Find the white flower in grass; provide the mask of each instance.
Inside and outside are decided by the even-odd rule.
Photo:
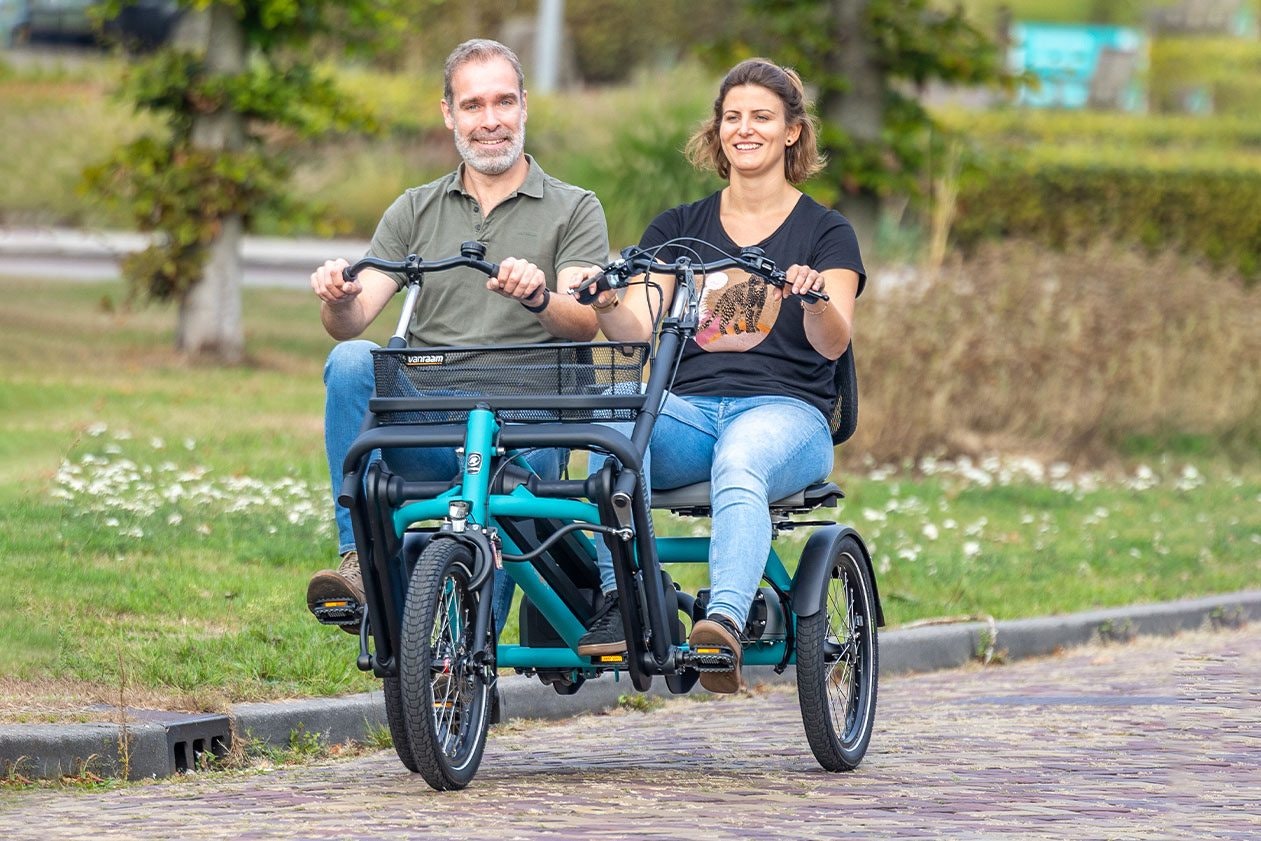
[[[974,558],[980,553],[981,549],[980,543],[976,541],[968,541],[964,543],[962,548],[965,558],[970,559]]]
[[[110,517],[105,519],[104,524],[108,527],[114,528],[118,527],[120,523],[118,519]]]
[[[102,422],[95,422],[87,427],[86,432],[90,437],[99,437],[105,433],[108,428],[106,424]]]
[[[156,450],[160,450],[165,448],[165,444],[164,440],[160,437],[154,437],[150,438],[150,446]]]
[[[950,530],[957,528],[957,521],[952,518],[946,518],[942,524],[943,528]]]
[[[1204,478],[1194,466],[1186,465],[1182,470],[1178,480],[1175,484],[1175,489],[1181,491],[1186,491],[1193,490],[1200,487],[1204,484]]]
[[[871,522],[884,522],[887,518],[884,513],[870,508],[863,508],[862,515],[865,520]]]
[[[190,437],[184,439],[183,445],[186,450],[191,451],[196,448],[196,440]]]
[[[167,519],[168,525],[178,525],[182,523],[183,519],[182,515],[178,513],[172,513]]]
[[[925,523],[922,529],[922,533],[928,540],[936,540],[939,536],[939,530],[933,523]]]

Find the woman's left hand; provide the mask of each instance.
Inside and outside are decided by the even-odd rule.
[[[786,280],[785,295],[791,290],[791,294],[798,295],[809,292],[819,293],[824,291],[825,285],[824,279],[821,273],[807,266],[794,264],[787,269],[785,273]]]

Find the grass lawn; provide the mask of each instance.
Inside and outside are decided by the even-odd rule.
[[[347,634],[315,624],[304,607],[305,583],[312,571],[334,560],[322,442],[321,364],[331,342],[320,330],[314,298],[299,291],[249,290],[245,304],[251,363],[236,369],[197,368],[170,350],[174,313],[164,309],[120,310],[121,286],[0,280],[0,541],[0,566],[17,604],[0,618],[0,720],[64,717],[67,698],[217,708],[234,701],[362,691],[376,684],[354,668],[355,644]],[[1095,474],[1013,458],[887,466],[869,464],[856,452],[842,452],[840,478],[850,497],[835,516],[858,527],[875,550],[880,588],[892,624],[945,616],[1020,617],[1261,587],[1261,459],[1231,464],[1209,455],[1132,459]],[[805,529],[782,536],[778,551],[792,560],[808,534]],[[706,524],[661,517],[660,532],[686,534]],[[674,577],[695,586],[704,569],[690,567]]]

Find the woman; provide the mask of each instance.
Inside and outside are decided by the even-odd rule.
[[[833,455],[828,419],[834,401],[833,370],[850,341],[854,303],[866,279],[855,235],[847,219],[805,196],[797,187],[822,167],[815,127],[799,76],[764,59],[750,59],[735,66],[722,82],[712,115],[689,142],[687,153],[694,165],[715,169],[728,185],[710,197],[663,212],[646,230],[640,245],[649,249],[678,237],[696,237],[732,253],[745,246],[760,246],[778,267],[788,266],[783,292],[759,278],[735,272],[707,277],[698,335],[688,344],[650,442],[650,480],[652,488],[667,489],[709,480],[712,491],[711,589],[706,618],[694,623],[690,645],[725,644],[738,654],[733,672],[702,672],[701,684],[711,692],[734,692],[742,688],[739,637],[760,581],[772,538],[768,503],[829,476]],[[605,291],[593,303],[602,331],[610,340],[645,341],[653,334],[653,316],[661,311],[655,297]],[[587,656],[626,650],[610,557],[602,545],[599,559],[606,605],[577,649]],[[659,257],[668,263],[680,252],[705,261],[718,257],[689,243],[686,249],[663,248]],[[657,276],[667,307],[674,291],[673,276]],[[830,300],[808,304],[796,297],[807,291],[826,292]]]

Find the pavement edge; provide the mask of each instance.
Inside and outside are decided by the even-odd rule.
[[[990,622],[985,620],[902,628],[880,634],[881,674],[890,675],[953,668],[982,659],[986,652],[1006,661],[1034,657],[1100,640],[1122,642],[1138,636],[1168,635],[1208,627],[1237,627],[1261,617],[1261,590],[1029,619]],[[170,728],[161,723],[89,723],[60,725],[0,724],[0,774],[37,778],[56,778],[90,772],[99,776],[117,776],[125,766],[131,779],[166,776],[178,770],[171,752]],[[236,739],[247,738],[281,746],[289,745],[297,734],[316,734],[328,744],[365,740],[387,726],[382,695],[379,691],[350,696],[235,705],[223,719]],[[576,695],[560,695],[535,679],[515,675],[499,679],[503,719],[554,719],[602,712],[617,706],[622,695],[635,693],[627,676],[589,681]],[[753,684],[791,683],[795,680],[792,667],[780,675],[768,667],[750,668],[747,674]],[[668,697],[669,693],[659,679],[649,693]],[[122,758],[120,735],[126,738],[127,759]]]

